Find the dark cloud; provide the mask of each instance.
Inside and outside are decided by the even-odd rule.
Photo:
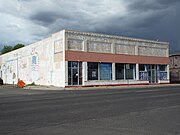
[[[170,52],[179,51],[180,51],[180,30],[179,32],[180,26],[180,13],[179,15],[180,10],[179,8],[180,2],[179,0],[175,0],[171,2],[170,0],[159,0],[155,1],[143,0],[137,0],[128,5],[128,13],[126,16],[120,17],[118,15],[110,18],[107,18],[107,23],[102,24],[95,29],[99,32],[100,32],[112,34],[121,35],[140,38],[144,38],[154,40],[160,40],[170,42]]]
[[[147,1],[138,0],[140,1],[132,2],[131,5],[130,3],[128,8],[132,11],[142,11],[140,12],[151,10],[160,10],[158,9],[163,8],[163,6],[161,5],[159,5],[159,3],[154,4],[156,3],[153,2],[149,0]]]
[[[158,3],[165,5],[169,5],[176,4],[180,4],[180,1],[178,0],[157,0]]]
[[[180,1],[178,0],[158,0],[155,2],[153,2],[153,5],[145,3],[143,4],[147,6],[142,7],[144,8],[140,7],[143,6],[139,4],[139,7],[136,7],[136,10],[141,16],[142,8],[146,15],[148,9],[152,11],[151,12],[149,16],[142,17],[140,16],[136,19],[140,21],[136,21],[134,25],[133,25],[136,31],[133,32],[134,35],[138,35],[143,37],[146,38],[157,39],[170,42],[170,52],[176,51],[179,50],[180,52],[180,39],[178,38],[180,34],[180,30],[179,32],[180,26],[180,15],[178,14],[180,11],[179,7],[180,3]],[[133,9],[130,6],[129,10],[135,10]],[[135,5],[137,5],[138,1]],[[142,32],[141,30],[142,28]]]
[[[52,12],[45,11],[41,11],[41,12],[36,13],[30,16],[30,18],[31,20],[36,22],[37,23],[44,25],[49,25],[53,23],[57,20],[58,16],[56,13]]]
[[[173,6],[178,5],[180,4],[180,1],[178,0],[135,0],[129,4],[128,8],[133,11],[143,11],[145,12],[149,10],[160,10],[168,8]]]
[[[179,28],[180,30],[180,0],[135,0],[131,1],[123,0],[101,0],[97,1],[93,0],[89,1],[90,0],[67,0],[69,1],[61,0],[15,0],[12,2],[11,0],[7,0],[0,3],[0,13],[1,19],[0,28],[1,26],[0,32],[4,34],[0,38],[1,43],[10,43],[18,41],[27,42],[34,42],[62,29],[73,29],[83,31],[95,32],[99,33],[112,34],[123,36],[127,36],[141,38],[166,41],[170,42],[170,51],[180,51],[180,39],[179,37],[180,33]],[[11,39],[8,37],[11,36]],[[6,10],[11,9],[13,10]]]
[[[36,2],[41,0],[17,0],[20,2]]]

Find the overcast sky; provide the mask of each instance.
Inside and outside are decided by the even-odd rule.
[[[14,45],[20,43],[29,44],[44,38],[55,32],[59,31],[63,29],[71,29],[83,31],[110,34],[140,38],[156,40],[166,41],[170,42],[170,52],[180,51],[180,0],[0,0],[0,46],[7,45]]]

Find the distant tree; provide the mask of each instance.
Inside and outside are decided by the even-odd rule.
[[[4,54],[9,52],[13,50],[13,46],[6,46],[8,45],[4,46],[2,50],[1,49],[1,54]]]
[[[25,46],[24,44],[17,44],[13,47],[13,51],[14,50],[21,48]]]
[[[1,49],[1,54],[4,54],[17,49],[21,48],[25,46],[24,44],[17,44],[14,46],[7,46],[9,45],[4,46],[2,50]]]

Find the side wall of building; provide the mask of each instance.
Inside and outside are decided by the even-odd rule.
[[[40,41],[19,49],[0,56],[0,63],[1,69],[0,67],[1,74],[0,74],[2,78],[6,84],[16,84],[18,80],[18,78],[23,80],[26,84],[30,84],[34,82],[35,84],[40,85],[49,85],[60,86],[64,87],[64,80],[65,76],[64,71],[64,31],[62,31],[52,35],[51,37],[44,39]]]
[[[170,56],[170,78],[171,82],[180,82],[180,55],[174,55]]]

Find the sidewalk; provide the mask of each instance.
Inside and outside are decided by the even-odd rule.
[[[22,89],[31,90],[65,90],[65,88],[61,87],[49,86],[35,85],[33,86],[26,86]]]
[[[38,86],[40,85],[33,86],[29,86],[22,88],[24,89],[45,90],[95,90],[99,89],[97,90],[112,89],[126,89],[141,88],[151,88],[155,87],[154,88],[162,87],[179,86],[180,88],[180,84],[158,84],[154,85],[155,84],[151,85],[137,85],[121,86],[103,86],[87,87],[72,87],[66,88],[51,86]]]
[[[21,89],[28,90],[103,90],[107,89],[105,90],[112,89],[126,89],[141,88],[154,88],[163,87],[178,86],[180,87],[180,84],[154,84],[156,85],[152,84],[154,85],[135,85],[119,86],[103,86],[85,87],[81,86],[83,87],[75,87],[77,86],[73,87],[74,86],[66,88],[61,87],[49,86],[36,85],[30,86],[25,86],[25,87]],[[3,88],[13,88],[11,89],[16,88],[20,89],[22,88],[19,88],[15,85],[1,85],[0,87]]]

